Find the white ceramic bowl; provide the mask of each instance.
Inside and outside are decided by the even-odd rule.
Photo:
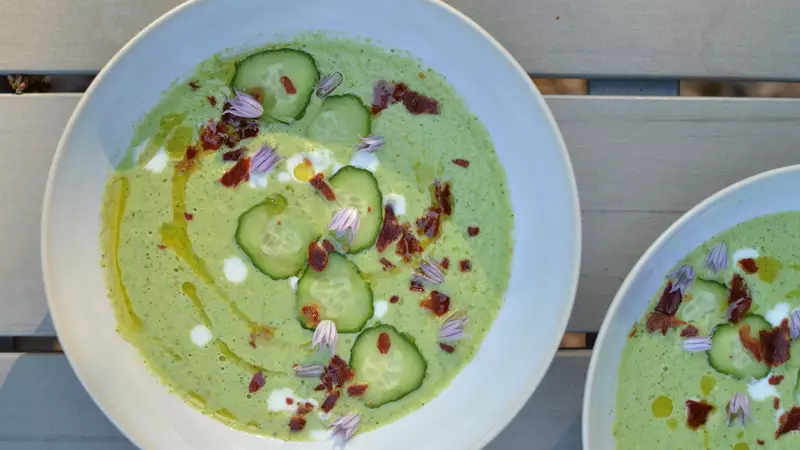
[[[583,405],[582,424],[584,450],[614,450],[615,442],[612,433],[617,385],[617,373],[623,350],[632,325],[644,315],[653,297],[663,281],[665,274],[680,260],[697,247],[715,235],[749,219],[772,213],[800,210],[800,166],[793,166],[763,173],[741,181],[711,196],[690,210],[664,232],[643,255],[631,271],[620,288],[606,315],[595,344],[588,372]]]
[[[463,15],[437,0],[340,0],[325,2],[310,0],[196,0],[175,9],[140,33],[106,66],[77,107],[60,142],[50,174],[44,206],[42,254],[49,307],[62,344],[77,375],[99,406],[132,441],[144,448],[184,449],[329,448],[331,443],[301,444],[284,442],[235,431],[189,407],[166,390],[146,368],[136,350],[119,337],[101,273],[99,244],[101,197],[107,176],[132,137],[133,124],[157,103],[160,93],[177,78],[186,77],[198,62],[223,49],[244,50],[310,30],[324,30],[371,38],[386,47],[404,49],[447,77],[490,131],[499,155],[507,170],[516,222],[512,276],[505,305],[474,360],[443,393],[421,409],[388,426],[359,436],[349,449],[478,448],[489,442],[515,415],[541,380],[558,346],[574,301],[580,257],[580,218],[574,177],[562,138],[544,102],[524,71],[498,43]]]

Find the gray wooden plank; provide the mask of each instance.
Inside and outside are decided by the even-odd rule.
[[[615,292],[625,275],[648,245],[684,211],[712,193],[744,177],[772,168],[800,162],[796,143],[800,141],[800,100],[745,100],[567,97],[547,98],[565,136],[575,168],[584,216],[584,256],[576,306],[569,324],[570,331],[596,331]],[[15,164],[0,181],[0,247],[6,251],[0,267],[0,335],[54,335],[48,318],[39,265],[39,228],[40,206],[45,177],[59,135],[79,95],[29,95],[25,96],[0,96],[0,114],[7,119],[0,124],[0,153],[8,165]]]
[[[0,359],[0,448],[31,450],[126,450],[134,448],[103,415],[93,402],[75,377],[65,358],[61,355],[1,354]],[[537,391],[511,423],[487,448],[491,450],[577,450],[581,449],[580,420],[583,385],[589,360],[589,352],[559,352]]]
[[[0,354],[0,448],[35,450],[67,450],[90,449],[129,450],[134,448],[105,417],[81,386],[63,355]]]
[[[61,133],[80,96],[67,94],[63,95],[27,95],[23,96],[0,95],[0,117],[5,118],[0,125],[0,158],[3,162],[4,174],[0,180],[0,246],[4,250],[0,265],[0,335],[55,335],[54,330],[48,316],[41,271],[39,234],[41,210],[47,173]]]
[[[795,30],[800,14],[800,3],[789,0],[772,0],[758,3],[751,0],[678,0],[666,3],[659,0],[497,0],[490,2],[479,0],[447,0],[450,4],[467,14],[502,42],[529,72],[549,76],[601,77],[608,76],[649,77],[727,77],[771,79],[797,79],[800,75],[800,36]],[[142,0],[135,2],[120,0],[82,0],[78,3],[55,0],[0,0],[0,10],[11,17],[0,30],[0,71],[45,72],[55,71],[96,72],[129,38],[180,0]]]

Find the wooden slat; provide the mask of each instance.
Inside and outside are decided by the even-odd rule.
[[[98,409],[75,377],[65,358],[60,355],[0,354],[0,448],[31,450],[126,450],[135,448],[113,426]],[[580,417],[583,385],[589,358],[588,352],[562,352],[557,356],[539,388],[516,418],[486,449],[491,450],[512,450],[517,449],[548,450],[553,449],[580,450]]]
[[[531,73],[553,76],[600,77],[606,76],[639,77],[734,77],[770,79],[800,79],[800,37],[795,29],[800,16],[800,3],[789,0],[770,0],[763,2],[748,0],[681,0],[666,2],[659,0],[467,0],[447,0],[454,6],[470,16],[500,40]],[[76,2],[57,0],[0,0],[0,10],[9,18],[0,29],[0,71],[64,71],[93,72],[98,70],[129,38],[180,0],[83,0]]]
[[[684,211],[712,193],[738,180],[765,170],[798,162],[800,100],[632,99],[628,98],[556,97],[547,98],[563,130],[576,171],[584,216],[584,257],[577,303],[568,328],[573,331],[596,331],[615,292],[625,275],[648,245]],[[0,247],[6,251],[0,269],[0,335],[53,335],[53,330],[47,317],[39,265],[39,222],[41,198],[47,170],[59,135],[79,95],[0,96],[0,114],[7,119],[0,124],[0,154],[9,165],[14,159],[14,166],[0,181]]]

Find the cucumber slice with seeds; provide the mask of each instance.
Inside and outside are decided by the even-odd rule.
[[[709,332],[716,325],[728,321],[725,313],[728,302],[728,293],[726,287],[716,282],[703,280],[699,278],[695,280],[689,293],[690,298],[685,298],[678,309],[677,317],[687,322],[694,324],[704,334]]]
[[[254,54],[239,62],[236,66],[236,71],[232,84],[235,89],[261,97],[261,102],[264,108],[264,115],[284,123],[289,123],[303,116],[320,77],[316,64],[312,56],[302,51],[290,49],[279,50],[269,50]],[[289,94],[281,78],[285,76],[297,92]]]
[[[352,333],[360,331],[373,315],[373,298],[372,291],[369,285],[362,277],[358,267],[341,254],[334,252],[328,255],[327,267],[321,272],[317,272],[311,269],[307,268],[298,282],[296,297],[296,312],[298,320],[304,328],[313,329],[317,325],[309,326],[307,317],[303,312],[303,307],[316,307],[320,320],[332,320],[336,325],[338,331],[344,333]]]
[[[306,263],[309,243],[317,240],[320,236],[319,230],[315,228],[312,221],[301,211],[287,208],[284,200],[270,199],[253,207],[240,216],[235,238],[237,243],[261,272],[274,279],[285,279],[297,274]]]
[[[737,324],[726,324],[718,326],[712,337],[712,348],[707,352],[709,364],[718,372],[742,379],[753,378],[762,378],[769,373],[769,368],[766,364],[757,361],[741,342],[739,332],[740,328],[745,325],[750,325],[750,336],[758,340],[759,331],[773,328],[762,316],[750,314]]]
[[[348,253],[356,253],[371,247],[375,242],[381,229],[383,218],[382,195],[376,179],[370,171],[350,166],[345,166],[332,177],[329,182],[335,194],[340,208],[352,207],[359,211],[360,217],[360,224],[352,243],[349,247]]]
[[[327,97],[322,104],[318,114],[309,125],[307,133],[310,138],[322,143],[355,144],[359,142],[359,138],[368,136],[371,131],[371,113],[358,97],[351,94]]]
[[[367,383],[367,388],[361,399],[367,407],[376,408],[387,403],[401,399],[421,386],[425,376],[427,364],[416,345],[391,325],[378,325],[362,332],[353,345],[351,352],[350,365],[355,372],[355,383]],[[390,345],[387,353],[382,353],[378,348],[378,341],[382,333],[386,333],[389,338]]]

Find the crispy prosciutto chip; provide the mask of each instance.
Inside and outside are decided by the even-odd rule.
[[[440,181],[436,180],[434,184],[434,190],[433,192],[435,203],[434,207],[438,207],[444,215],[451,215],[453,210],[453,198],[451,190],[451,183],[441,183]]]
[[[666,335],[667,331],[671,328],[678,327],[685,325],[685,322],[673,316],[657,311],[649,314],[646,321],[646,328],[648,332],[652,333],[657,331],[661,331],[662,335]]]
[[[738,261],[739,266],[745,273],[752,274],[758,272],[758,266],[755,260],[751,258],[746,258]]]
[[[324,181],[324,174],[320,173],[317,173],[309,179],[309,183],[318,191],[322,194],[325,199],[329,201],[335,201],[336,197],[332,189],[328,183]]]
[[[266,341],[270,339],[274,334],[274,329],[266,326],[252,331],[249,335],[248,344],[253,348],[257,348],[257,342],[260,340]]]
[[[450,297],[438,291],[432,291],[430,297],[420,302],[421,307],[430,311],[440,317],[446,314],[449,310],[450,304]]]
[[[226,187],[235,187],[241,183],[249,180],[250,158],[242,158],[237,161],[235,165],[224,174],[220,179],[221,184]]]
[[[417,234],[431,238],[439,237],[441,226],[441,211],[437,208],[431,208],[426,211],[424,215],[416,220]]]
[[[337,402],[341,394],[341,390],[337,390],[327,395],[325,399],[320,407],[323,412],[328,413],[333,409]]]
[[[780,401],[779,397],[774,397],[773,400],[773,408],[776,410],[780,409]]]
[[[394,304],[398,303],[400,299],[399,296],[395,295],[394,295],[390,297],[389,302],[393,304]]]
[[[693,325],[689,325],[681,331],[680,336],[685,338],[690,337],[695,337],[699,335],[699,330],[695,327]]]
[[[310,242],[308,250],[308,257],[307,259],[309,267],[313,270],[317,272],[322,272],[326,268],[328,261],[328,253],[325,249],[320,246],[315,242]]]
[[[671,281],[668,281],[666,286],[655,308],[655,311],[671,316],[675,315],[682,301],[682,296],[680,290],[676,290],[672,291],[673,286]]]
[[[423,114],[439,114],[440,110],[439,103],[437,100],[423,95],[416,91],[409,89],[408,85],[402,82],[393,84],[385,80],[380,80],[376,83],[373,93],[372,114],[374,115],[379,113],[390,105],[401,101],[409,112],[416,115]]]
[[[348,395],[352,397],[359,397],[364,394],[368,387],[367,383],[363,383],[359,384],[355,384],[348,387],[347,390]]]
[[[455,351],[455,347],[454,346],[443,343],[439,343],[439,348],[447,353],[452,353]]]
[[[335,390],[333,389],[343,387],[346,382],[353,378],[355,374],[350,368],[347,362],[342,359],[338,355],[334,355],[326,368],[321,378],[321,390],[327,390],[330,394]]]
[[[404,234],[397,243],[396,254],[402,257],[403,261],[407,263],[411,262],[413,255],[422,252],[422,246],[415,236],[407,230],[404,230]]]
[[[260,390],[264,386],[266,381],[261,371],[255,373],[250,381],[248,390],[251,394],[256,392]]]
[[[465,259],[466,260],[461,260],[459,263],[461,273],[462,272],[467,272],[471,271],[472,266],[470,261]]]
[[[750,334],[751,329],[749,325],[745,323],[745,324],[739,327],[739,336],[742,344],[753,356],[759,362],[764,360],[764,350],[761,342],[757,339],[752,337]]]
[[[196,90],[200,88],[200,85],[195,81],[189,81],[188,84],[192,90]]]
[[[738,323],[748,312],[752,304],[752,300],[746,283],[742,277],[738,274],[734,274],[731,281],[728,303],[731,305],[736,304],[730,311],[729,318],[732,323]]]
[[[291,80],[286,76],[281,76],[279,80],[283,86],[286,93],[290,95],[293,95],[297,93],[297,91],[294,85]]]
[[[418,281],[414,280],[413,279],[410,283],[409,290],[413,292],[424,292],[425,290],[424,286]]]
[[[778,385],[783,381],[784,377],[783,375],[773,375],[768,379],[768,383],[771,385]]]
[[[291,417],[289,423],[289,427],[292,432],[297,432],[302,431],[305,427],[306,423],[306,419],[301,415],[296,415]]]
[[[446,258],[443,258],[440,264],[441,267],[446,270],[446,269],[450,269],[449,268],[450,263],[449,258],[445,257]]]
[[[381,354],[387,354],[391,347],[391,342],[390,337],[388,333],[383,332],[379,334],[376,346]]]
[[[217,123],[209,122],[201,129],[200,139],[203,149],[208,150],[217,150],[221,148],[225,140],[225,135],[217,132]]]
[[[335,251],[335,247],[334,246],[329,240],[325,239],[322,243],[322,248],[329,254]]]
[[[312,411],[314,407],[311,403],[307,402],[303,404],[303,403],[298,402],[298,406],[297,413],[299,415],[305,415]]]
[[[763,330],[759,333],[764,350],[764,359],[767,364],[772,367],[777,367],[787,362],[790,358],[790,351],[791,341],[788,323],[788,319],[784,319],[779,326],[769,330]]]
[[[404,230],[397,220],[391,205],[387,205],[384,209],[384,217],[383,224],[376,242],[376,247],[379,253],[381,253],[398,238],[402,235]]]
[[[381,265],[382,264],[384,272],[385,271],[390,270],[396,268],[396,266],[390,261],[387,258],[383,257],[380,260]]]
[[[775,438],[776,440],[786,433],[800,431],[800,407],[794,406],[788,411],[781,415],[779,419],[779,426],[775,434]]]
[[[687,424],[691,429],[696,430],[705,424],[710,413],[714,408],[713,406],[701,401],[699,402],[691,400],[686,400],[687,420]]]
[[[244,152],[244,148],[238,148],[240,149],[233,150],[223,153],[222,159],[225,161],[237,161],[240,159]]]
[[[481,228],[477,227],[470,226],[467,228],[468,234],[470,237],[474,237],[478,235],[480,231],[480,229]]]
[[[458,159],[454,159],[451,161],[455,164],[464,168],[468,168],[470,166],[470,162],[468,160],[459,158]]]
[[[301,311],[307,319],[307,327],[311,328],[316,326],[320,321],[318,307],[315,305],[302,306]]]

